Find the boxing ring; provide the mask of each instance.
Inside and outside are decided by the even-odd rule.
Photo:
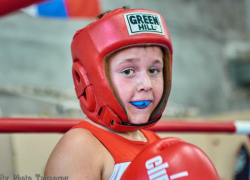
[[[154,126],[147,129],[157,132],[181,132],[185,133],[189,132],[196,133],[225,133],[246,134],[246,135],[250,134],[250,121],[245,120],[241,121],[236,120],[224,122],[214,121],[207,122],[201,121],[186,121],[176,120],[162,119]],[[64,133],[68,131],[72,127],[82,121],[82,119],[45,118],[0,118],[0,133]]]
[[[149,128],[151,130],[157,132],[181,132],[218,133],[227,133],[246,134],[246,135],[250,134],[250,121],[238,121],[236,120],[224,122],[214,121],[215,122],[193,121],[178,121],[166,119],[163,119],[154,126]],[[0,133],[64,133],[68,131],[71,127],[77,124],[82,120],[78,119],[74,119],[38,118],[0,118]],[[1,7],[3,7],[0,11],[0,17],[16,11],[20,9],[39,2],[44,0],[11,0],[11,4],[9,0],[1,0]]]

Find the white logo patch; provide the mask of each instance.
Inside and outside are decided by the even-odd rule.
[[[183,171],[175,174],[169,175],[168,176],[167,169],[169,166],[170,165],[166,162],[163,162],[163,161],[162,157],[158,155],[158,156],[155,157],[146,161],[145,164],[145,166],[147,169],[148,176],[150,180],[173,180],[188,176],[188,171]]]
[[[130,35],[132,35],[142,33],[152,33],[164,35],[164,31],[160,16],[156,14],[140,12],[136,13],[132,13],[124,14],[124,16],[128,31]]]

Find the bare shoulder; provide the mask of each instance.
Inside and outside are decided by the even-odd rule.
[[[104,147],[95,137],[92,133],[87,130],[83,129],[72,129],[65,134],[58,143],[50,156],[46,166],[45,172],[45,176],[67,176],[71,179],[101,179],[101,177],[103,166],[103,162],[100,156],[102,153]]]

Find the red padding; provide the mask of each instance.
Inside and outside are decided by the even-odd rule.
[[[39,2],[44,0],[0,0],[0,16],[2,16],[12,12],[16,11],[20,9],[28,6]]]

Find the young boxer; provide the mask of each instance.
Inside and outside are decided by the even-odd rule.
[[[158,142],[161,139],[155,133],[143,129],[143,128],[153,126],[161,117],[166,105],[170,93],[172,76],[172,45],[169,33],[164,18],[156,12],[144,9],[129,9],[119,8],[105,14],[95,22],[76,32],[71,47],[72,51],[73,65],[72,71],[76,94],[80,102],[81,108],[87,117],[79,124],[66,133],[56,146],[49,159],[46,167],[45,176],[67,176],[73,180],[77,179],[82,180],[88,179],[93,180],[117,180],[121,178],[123,173],[129,165],[141,151],[154,142]],[[125,172],[126,179],[134,179],[130,172]],[[138,168],[143,167],[148,159],[139,163]],[[158,166],[154,162],[153,166]],[[207,158],[204,153],[205,160]]]

